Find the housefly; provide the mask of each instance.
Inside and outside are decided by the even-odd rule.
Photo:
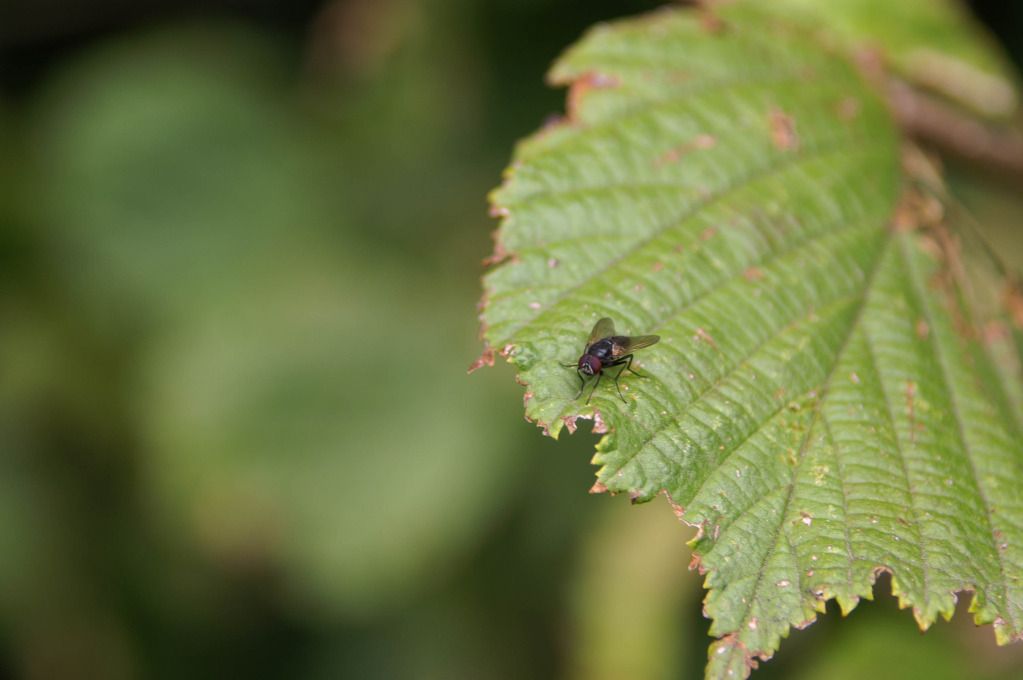
[[[625,369],[640,377],[646,377],[631,368],[634,351],[657,343],[661,338],[657,335],[630,336],[616,335],[613,321],[606,317],[597,321],[586,343],[585,349],[577,364],[561,364],[576,369],[581,381],[580,390],[576,397],[581,396],[587,381],[595,375],[597,379],[586,402],[589,403],[606,369],[617,366],[622,367],[614,377],[615,385],[620,397],[625,401],[618,383],[621,374]]]

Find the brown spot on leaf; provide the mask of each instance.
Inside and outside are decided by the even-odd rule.
[[[754,282],[762,280],[764,277],[763,271],[759,268],[755,266],[751,266],[744,271],[743,274],[744,277],[747,281]]]
[[[684,152],[684,147],[673,147],[656,158],[654,162],[655,167],[660,167],[669,164],[677,163],[681,158]]]
[[[665,165],[677,163],[685,156],[696,150],[710,149],[716,145],[716,138],[708,134],[700,134],[693,138],[693,139],[670,148],[655,159],[654,164],[657,168]]]
[[[620,84],[618,80],[612,76],[594,71],[589,71],[573,81],[570,86],[567,97],[567,118],[573,123],[578,123],[579,115],[584,97],[593,90],[616,87]]]
[[[982,329],[982,337],[985,343],[990,344],[997,343],[1006,340],[1010,334],[1009,330],[1005,323],[997,320],[993,320],[987,322]]]
[[[700,239],[704,241],[708,240],[716,235],[717,231],[714,227],[709,227],[703,231],[700,235]]]
[[[776,148],[783,151],[789,151],[796,150],[799,145],[799,141],[794,120],[788,115],[776,107],[770,110],[768,114],[768,119],[772,141]]]
[[[928,323],[925,319],[922,318],[917,320],[915,327],[915,332],[919,339],[925,340],[929,337],[930,327]]]
[[[716,349],[718,349],[715,341],[712,336],[708,333],[702,328],[698,327],[695,331],[694,339],[702,340],[710,345]]]
[[[858,117],[862,108],[859,99],[853,96],[847,96],[840,100],[836,107],[836,112],[839,118],[844,121],[852,121]]]
[[[607,492],[607,488],[605,484],[604,484],[598,480],[593,484],[589,490],[589,494],[602,494]]]
[[[652,271],[656,273],[664,269],[664,263],[660,261],[655,261],[652,265]]]
[[[798,68],[798,72],[802,80],[809,81],[817,79],[818,75],[818,70],[813,64],[804,64]]]
[[[714,35],[718,35],[726,31],[727,25],[721,17],[707,4],[700,4],[699,19],[701,28],[706,32]]]
[[[915,442],[916,438],[917,426],[915,414],[915,399],[917,391],[917,384],[913,381],[906,381],[904,390],[906,402],[906,410],[907,416],[910,422],[910,436],[911,442]]]
[[[593,418],[594,422],[591,432],[597,434],[603,434],[608,432],[608,427],[599,410],[595,410]]]
[[[1019,329],[1023,329],[1023,291],[1019,286],[1014,283],[1010,283],[1006,288],[1004,295],[1004,302],[1014,325]]]
[[[853,56],[854,61],[859,71],[870,83],[881,84],[890,76],[885,66],[885,61],[883,53],[878,49],[874,47],[860,47],[854,51]]]

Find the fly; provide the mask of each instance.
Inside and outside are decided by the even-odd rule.
[[[597,321],[587,341],[585,349],[576,364],[562,364],[576,369],[581,381],[580,389],[576,397],[580,397],[588,380],[596,375],[597,379],[586,403],[589,403],[606,369],[616,366],[623,366],[614,377],[615,386],[622,401],[626,401],[621,392],[618,381],[623,371],[627,370],[640,377],[646,377],[631,368],[634,351],[657,343],[661,338],[657,335],[628,336],[616,335],[613,321],[606,317]]]

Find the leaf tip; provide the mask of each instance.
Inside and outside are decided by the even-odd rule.
[[[486,344],[484,349],[480,356],[468,366],[467,374],[471,374],[477,370],[484,366],[493,366],[495,362],[495,350],[490,346]]]
[[[483,267],[492,267],[507,261],[516,261],[516,256],[507,250],[500,239],[497,231],[495,231],[493,236],[495,244],[492,254],[485,257],[481,260]],[[505,217],[509,214],[506,209],[502,208],[506,212],[502,213]],[[490,214],[494,215],[494,209],[492,206]]]
[[[566,101],[566,119],[569,124],[579,123],[583,100],[587,95],[596,90],[612,88],[620,86],[620,80],[612,75],[594,70],[590,70],[576,76],[563,77],[556,75],[549,78],[552,84],[558,85],[570,83]]]
[[[841,593],[834,595],[839,607],[842,618],[848,616],[858,605],[861,598],[856,595],[849,595]]]
[[[752,671],[758,667],[758,661],[736,634],[730,633],[711,645],[708,654],[708,662],[707,677],[736,678],[743,680],[748,677]]]

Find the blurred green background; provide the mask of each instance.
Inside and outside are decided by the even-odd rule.
[[[504,364],[466,377],[465,369],[479,351],[474,305],[492,228],[483,197],[497,182],[515,141],[561,110],[563,94],[544,87],[541,75],[555,56],[593,22],[654,8],[659,2],[500,0],[390,0],[165,2],[5,0],[0,12],[0,678],[298,677],[307,678],[701,678],[707,643],[699,576],[688,571],[687,530],[661,501],[633,509],[625,499],[590,496],[592,436],[581,433],[555,444],[521,419],[520,390]],[[923,637],[881,584],[879,602],[862,604],[846,622],[835,613],[793,637],[757,677],[997,678],[1023,675],[1023,648],[995,649],[990,630],[975,628],[964,613]],[[1019,61],[1019,8],[988,1],[976,7]],[[987,189],[975,183],[972,197],[983,208]]]

